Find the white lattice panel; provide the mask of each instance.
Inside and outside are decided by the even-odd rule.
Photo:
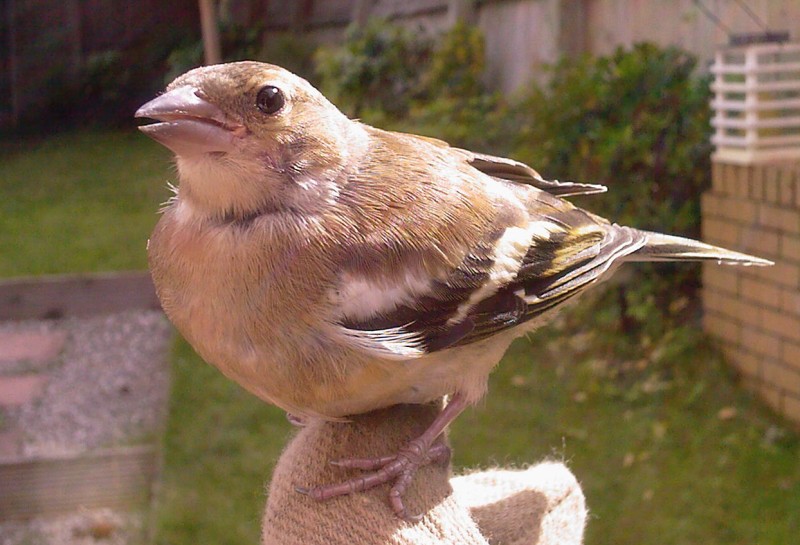
[[[711,70],[714,77],[712,88],[714,95],[711,105],[714,111],[712,122],[715,131],[711,141],[716,147],[715,158],[738,163],[757,162],[780,159],[800,159],[800,44],[784,44],[755,45],[737,48],[728,48],[718,52]]]

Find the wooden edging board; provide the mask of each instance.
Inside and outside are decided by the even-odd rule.
[[[33,458],[0,458],[0,521],[71,512],[84,508],[103,507],[119,508],[146,507],[152,498],[152,491],[159,470],[160,448],[158,443],[110,448],[60,456]],[[30,277],[0,280],[0,320],[53,319],[75,316],[89,316],[102,313],[136,309],[161,309],[148,271],[130,271]]]
[[[0,280],[0,320],[47,319],[55,319],[68,316],[89,316],[95,314],[132,309],[159,309],[160,307],[149,273],[145,271],[121,272],[46,276]]]
[[[75,511],[84,508],[108,507],[117,508],[146,507],[151,498],[153,485],[158,472],[159,456],[157,445],[141,445],[106,449],[67,456],[21,459],[0,459],[0,482],[3,490],[0,494],[0,520],[25,519],[37,516]]]

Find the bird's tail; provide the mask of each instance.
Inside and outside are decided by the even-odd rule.
[[[645,237],[645,242],[638,250],[626,256],[625,261],[715,261],[721,264],[733,264],[749,266],[767,266],[775,264],[768,260],[710,245],[705,243],[686,238],[645,231],[640,231]]]

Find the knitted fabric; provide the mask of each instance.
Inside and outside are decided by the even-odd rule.
[[[277,464],[270,484],[263,522],[262,545],[413,545],[579,545],[582,541],[586,512],[583,494],[573,475],[560,463],[544,463],[522,470],[490,470],[452,478],[449,465],[428,465],[419,470],[404,497],[407,511],[424,515],[420,522],[411,523],[396,517],[388,503],[388,484],[368,491],[318,502],[297,492],[295,487],[339,482],[358,475],[358,471],[331,466],[328,461],[350,457],[378,457],[394,452],[424,431],[440,410],[439,405],[394,407],[355,417],[349,422],[310,421],[290,442]]]

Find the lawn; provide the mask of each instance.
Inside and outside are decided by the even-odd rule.
[[[0,276],[134,269],[146,268],[145,241],[157,218],[158,203],[169,197],[165,182],[172,177],[170,156],[134,130],[122,132],[91,132],[59,135],[47,139],[24,142],[0,142],[0,184],[3,196],[0,211]]]
[[[457,467],[530,464],[548,457],[566,461],[582,483],[591,512],[586,539],[588,545],[659,544],[787,545],[800,533],[800,441],[785,422],[771,414],[740,388],[709,342],[690,323],[629,362],[596,347],[605,345],[589,325],[569,318],[533,336],[516,342],[492,379],[489,396],[483,405],[467,412],[455,423],[451,435]],[[93,132],[66,134],[41,141],[0,145],[0,276],[144,268],[144,243],[156,219],[158,204],[167,198],[166,182],[173,177],[167,152],[132,130],[128,132]],[[256,543],[265,488],[271,469],[291,431],[281,412],[259,402],[205,364],[179,339],[173,353],[174,379],[170,418],[167,427],[164,476],[157,507],[157,543],[167,545]]]

